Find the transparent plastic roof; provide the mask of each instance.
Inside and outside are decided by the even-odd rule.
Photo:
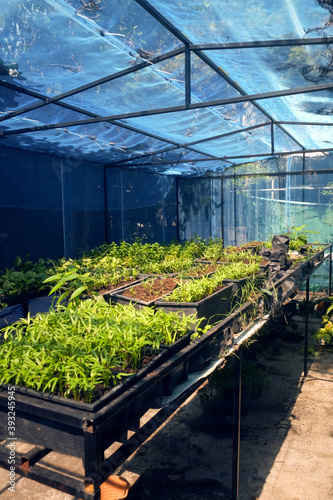
[[[323,150],[329,152],[333,146],[332,126],[333,52],[333,0],[227,0],[189,0],[185,2],[160,0],[8,0],[1,2],[0,25],[0,145],[24,149],[101,163],[183,175],[222,170],[228,166],[273,157],[278,154]]]

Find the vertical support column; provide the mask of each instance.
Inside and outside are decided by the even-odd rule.
[[[188,45],[186,45],[185,48],[185,107],[189,107],[191,103],[191,52]]]
[[[241,408],[241,378],[242,356],[242,351],[240,348],[239,352],[239,356],[235,356],[234,386],[234,402],[233,425],[233,447],[232,470],[232,500],[238,500],[239,480],[239,466],[240,444],[240,430]]]
[[[305,331],[305,335],[304,356],[304,379],[307,375],[308,369],[307,363],[308,365],[308,333],[309,313],[309,286],[310,278],[307,278],[306,283],[306,312]]]
[[[73,198],[71,188],[72,179],[71,175],[73,170],[73,166],[71,165],[70,160],[65,159],[61,159],[61,178],[62,200],[63,235],[64,252],[63,254],[66,259],[70,258],[74,258],[74,243],[73,238],[74,234],[73,219],[73,211],[72,200]]]
[[[329,252],[330,250],[329,267],[329,296],[333,295],[332,294],[332,245],[330,245]]]
[[[165,240],[165,218],[164,199],[164,178],[162,175],[161,182],[161,201],[162,219],[162,241],[164,244]]]
[[[272,120],[271,125],[271,154],[274,154],[275,150],[274,135],[274,124]]]
[[[212,238],[216,237],[214,236],[215,218],[215,199],[213,191],[213,178],[210,174],[210,201],[211,199],[210,208],[210,237]]]
[[[121,238],[124,242],[125,240],[125,236],[124,217],[124,194],[123,175],[123,170],[121,167],[120,172],[120,184],[121,208]]]
[[[104,452],[101,448],[101,436],[99,431],[94,428],[92,422],[86,421],[83,429],[84,443],[84,451],[82,459],[84,471],[86,488],[90,493],[94,493],[98,488],[101,481],[101,474],[100,467],[104,460]]]
[[[225,246],[224,227],[224,215],[223,211],[224,203],[224,186],[223,181],[224,177],[222,175],[221,178],[221,237],[223,242],[223,246]]]
[[[302,158],[302,172],[303,170],[302,179],[302,201],[304,204],[305,198],[305,193],[304,189],[305,179],[305,153],[303,153]]]
[[[177,234],[177,241],[180,241],[179,220],[180,220],[179,211],[179,181],[177,176],[175,177],[176,195],[176,216],[177,222],[176,220]]]
[[[233,198],[234,216],[234,238],[235,242],[234,245],[237,245],[237,213],[236,192],[236,179],[235,170],[234,168],[233,183]]]
[[[108,243],[109,243],[108,232],[108,202],[107,177],[107,168],[108,167],[104,166],[104,207],[105,213],[104,217],[105,237],[105,242]]]

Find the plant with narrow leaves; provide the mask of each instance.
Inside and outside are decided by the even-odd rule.
[[[111,387],[124,376],[138,369],[143,356],[148,349],[155,353],[161,343],[168,344],[191,331],[190,327],[196,320],[192,317],[179,317],[176,313],[168,314],[161,310],[155,314],[153,310],[148,308],[140,311],[131,306],[111,306],[104,301],[99,302],[90,299],[76,303],[72,301],[67,307],[59,306],[45,314],[37,314],[35,318],[28,317],[0,331],[4,339],[0,347],[0,384],[12,383],[40,391],[53,393],[78,400],[84,398],[88,403],[92,400],[96,386],[101,385],[106,388]]]

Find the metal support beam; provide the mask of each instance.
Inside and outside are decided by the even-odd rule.
[[[271,126],[271,153],[273,156],[274,152],[274,124],[272,121]]]
[[[309,320],[309,284],[310,278],[306,278],[306,307],[305,328],[305,334],[304,355],[304,379],[307,375],[308,371],[308,336],[309,328],[308,330]]]
[[[107,173],[107,169],[104,165],[103,171],[104,189],[104,222],[105,242],[109,244],[108,232],[109,234],[108,225],[109,227],[108,220],[108,189],[107,180],[108,182]]]
[[[180,241],[180,216],[179,197],[179,181],[178,177],[175,178],[176,194],[176,214],[177,222],[176,220],[177,236],[177,241]]]
[[[133,132],[139,134],[156,139],[160,141],[168,143],[173,145],[170,149],[176,149],[180,147],[183,147],[192,151],[197,152],[204,155],[207,154],[196,150],[195,148],[189,148],[176,142],[166,138],[129,125],[125,123],[118,121],[112,121],[108,123],[116,126]],[[4,81],[0,81],[0,86],[7,88],[19,93],[40,99],[46,101],[48,98],[42,94],[24,88],[18,85],[15,85]],[[53,104],[75,112],[80,113],[87,116],[94,117],[101,117],[101,115],[70,104],[66,102],[57,101],[53,103]],[[137,157],[140,158],[144,157],[147,155],[142,155]],[[156,152],[157,155],[160,152]]]
[[[27,112],[59,101],[90,89],[94,87],[99,86],[114,80],[135,72],[147,67],[171,58],[176,56],[184,52],[184,48],[182,47],[171,51],[163,55],[157,56],[149,60],[137,64],[133,66],[94,81],[50,98],[45,96],[45,100],[42,102],[32,104],[19,109],[19,110],[8,113],[4,116],[0,116],[0,122]]]
[[[331,245],[329,250],[330,250],[329,267],[329,296],[333,295],[332,294],[332,245]]]
[[[242,42],[218,43],[195,44],[191,44],[190,47],[191,50],[222,50],[235,49],[258,48],[280,47],[293,46],[302,46],[328,44],[333,44],[333,37],[315,37],[317,38],[312,38],[304,39],[306,38],[296,39],[284,39],[256,41]]]
[[[248,155],[216,157],[195,159],[177,160],[173,160],[145,163],[147,164],[139,163],[128,165],[132,167],[141,167],[169,165],[192,164],[206,162],[214,160],[215,161],[229,162],[233,159],[244,159],[265,158],[303,154],[304,150],[299,151],[286,151],[272,154],[268,153],[264,154],[258,154]],[[308,150],[304,153],[313,153],[320,152],[325,153],[333,151],[332,147],[327,149]],[[278,174],[274,173],[267,173],[246,174],[242,174],[247,176],[255,176],[259,177],[263,175],[268,176],[281,175],[281,173]],[[283,175],[292,175],[300,173],[303,174],[303,171],[297,171],[295,172],[283,172]],[[117,166],[127,166],[127,160],[117,163]],[[326,169],[324,170],[320,170],[320,173],[331,173],[333,169]],[[304,174],[312,174],[317,171],[305,171]],[[237,176],[241,176],[241,173]]]
[[[176,146],[172,146],[147,154],[139,156],[134,157],[126,161],[126,163],[130,161],[131,162],[144,157],[154,156],[158,154],[162,154],[168,152],[181,148],[192,150],[200,153],[201,154],[206,154],[202,152],[191,147],[194,145],[205,143],[241,133],[245,133],[249,131],[267,126],[270,126],[269,122],[265,122],[259,124],[247,127],[243,129],[239,129],[198,140],[187,143],[180,144],[180,143]],[[124,161],[118,162],[111,163],[107,166],[112,166],[124,164]]]
[[[233,185],[233,209],[234,215],[233,213],[234,225],[234,237],[235,243],[233,244],[237,245],[237,200],[236,193],[237,195],[236,188],[236,179],[235,172],[234,170]]]
[[[141,6],[145,10],[163,26],[179,40],[186,45],[190,45],[190,40],[177,28],[165,17],[154,7],[146,0],[135,0],[135,2]]]
[[[232,471],[232,500],[238,500],[239,480],[239,467],[240,445],[240,430],[241,408],[241,381],[242,359],[242,349],[239,349],[238,353],[234,357],[235,362],[234,373],[234,405],[233,428],[233,448]]]
[[[189,49],[188,44],[185,48],[185,107],[188,109],[191,103],[191,53]]]
[[[221,177],[221,226],[222,224],[221,230],[221,234],[223,246],[224,246],[224,240],[225,242],[224,233],[224,180],[222,176]]]
[[[315,175],[319,174],[328,173],[333,174],[333,169],[322,169],[324,170],[310,171],[311,170],[305,171],[301,170],[289,172],[265,172],[249,174],[250,173],[244,174],[236,174],[236,177],[257,177],[264,176],[275,177],[294,175]],[[233,173],[229,175],[222,175],[222,178],[226,179],[235,177]]]
[[[54,129],[59,128],[68,128],[74,126],[86,125],[124,119],[137,118],[144,116],[152,116],[189,110],[202,109],[210,107],[214,107],[266,99],[290,96],[333,89],[333,82],[322,84],[295,88],[248,95],[234,96],[234,97],[190,104],[187,109],[184,105],[138,111],[136,112],[125,113],[81,120],[74,120],[69,122],[57,123],[40,126],[32,127],[0,132],[0,136],[13,135]],[[35,106],[39,107],[50,103],[59,98],[58,96]]]
[[[146,0],[134,0],[168,30],[180,41],[185,45],[189,45],[197,56],[211,68],[214,72],[220,76],[242,95],[246,94],[245,90],[236,82],[233,80],[201,50],[193,49],[194,46],[188,38],[165,17]],[[254,106],[269,119],[273,121],[273,117],[263,108],[257,103],[253,102]],[[303,146],[287,131],[283,127],[279,126],[284,133],[285,133],[302,148]]]
[[[277,125],[286,125],[309,126],[333,126],[333,122],[304,122],[300,121],[296,122],[292,121],[282,121],[280,120],[273,122]]]

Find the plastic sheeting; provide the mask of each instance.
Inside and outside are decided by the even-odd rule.
[[[301,156],[292,158],[273,160],[255,163],[246,167],[237,169],[237,173],[243,176],[223,178],[223,193],[224,207],[223,211],[224,233],[223,237],[225,244],[237,245],[250,241],[263,241],[270,240],[273,234],[283,234],[291,227],[298,227],[305,226],[304,231],[311,231],[308,235],[309,242],[317,242],[323,243],[333,241],[333,190],[331,173],[324,171],[332,168],[332,156],[318,155],[307,159],[304,164]],[[263,175],[253,176],[246,176],[250,169],[253,174],[256,169]]]
[[[272,152],[293,152],[302,148],[331,148],[331,128],[325,124],[332,123],[331,90],[281,97],[216,105],[200,109],[183,109],[188,96],[184,53],[151,64],[152,57],[163,57],[170,51],[184,48],[185,43],[222,43],[296,39],[329,36],[333,34],[330,3],[314,0],[255,1],[231,0],[227,2],[190,0],[186,2],[154,0],[8,0],[1,6],[0,23],[0,134],[0,145],[45,152],[59,156],[105,164],[140,165],[137,158],[155,153],[174,144],[177,149],[170,150],[160,163],[152,156],[151,171],[196,175],[207,171],[207,165],[191,163],[191,159],[199,158],[208,160],[212,170],[227,168],[229,161],[209,162],[216,157],[229,159],[235,165],[259,156],[268,158]],[[191,51],[191,102],[193,106],[210,101],[328,83],[332,81],[331,44],[287,46],[201,50]],[[244,128],[269,123],[273,120],[313,122],[321,122],[323,126],[274,125],[273,142],[270,126],[242,132]],[[188,150],[186,144],[194,142],[198,157],[189,157],[189,163],[174,165]],[[109,123],[101,122],[101,117],[110,117]],[[149,163],[145,159],[143,167],[146,171]],[[8,135],[16,130],[22,131],[17,135]],[[80,125],[80,120],[94,120]],[[171,112],[170,107],[182,108]],[[43,130],[44,125],[55,128]],[[57,99],[48,105],[48,99]]]

